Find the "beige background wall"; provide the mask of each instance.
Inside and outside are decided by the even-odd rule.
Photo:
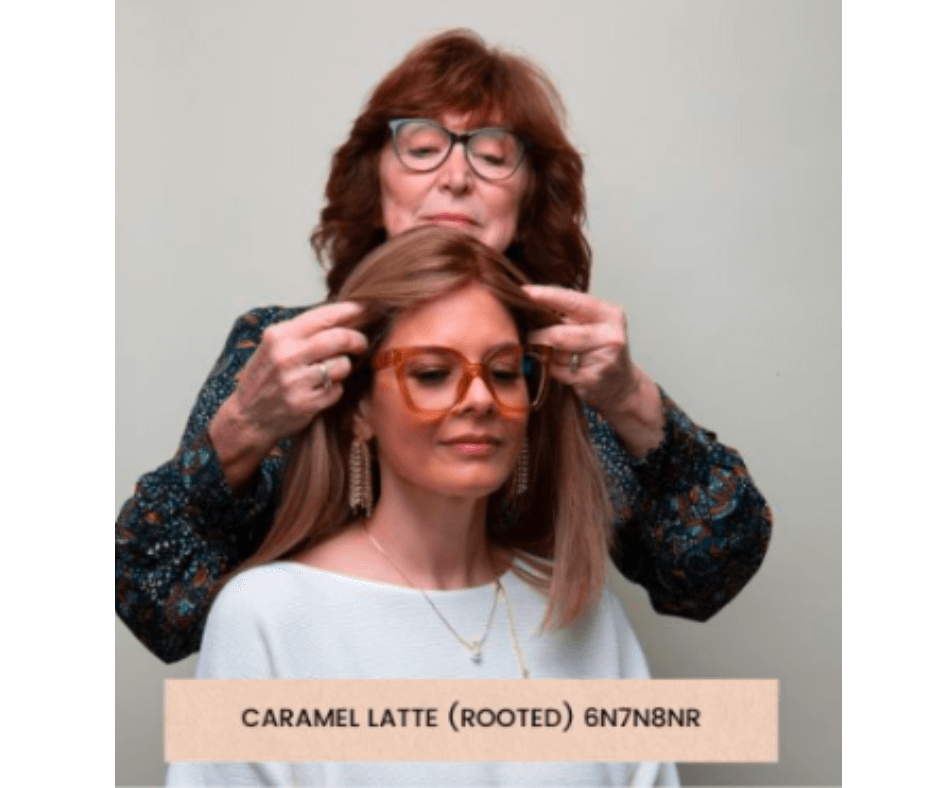
[[[657,677],[778,677],[781,682],[781,761],[775,765],[681,765],[684,784],[836,784],[841,782],[840,235],[840,4],[833,2],[498,2],[355,2],[130,0],[117,4],[116,508],[131,493],[135,478],[171,456],[198,388],[211,367],[235,316],[254,305],[310,303],[321,296],[320,274],[305,241],[316,219],[330,153],[339,144],[371,87],[420,37],[459,24],[536,58],[556,80],[571,110],[571,134],[586,160],[591,236],[595,252],[593,292],[626,307],[635,356],[692,417],[740,450],[777,517],[771,547],[763,568],[735,602],[706,625],[666,618],[652,613],[643,590],[623,582],[622,594]],[[163,678],[191,676],[193,659],[165,667],[116,620],[116,781],[120,786],[163,782],[161,685]]]

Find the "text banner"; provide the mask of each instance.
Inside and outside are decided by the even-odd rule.
[[[213,680],[167,680],[165,684],[165,757],[167,761],[592,761],[776,762],[779,748],[778,725],[779,682],[775,680]]]

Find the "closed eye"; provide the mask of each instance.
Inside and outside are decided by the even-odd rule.
[[[426,147],[408,148],[407,153],[410,156],[418,158],[425,158],[439,155],[442,149],[439,147],[425,146]]]
[[[478,154],[477,153],[476,158],[483,161],[484,163],[496,166],[501,166],[506,163],[506,158],[502,156]]]
[[[451,376],[453,370],[443,367],[438,368],[427,368],[417,369],[409,371],[409,376],[420,385],[429,387],[442,384],[448,380]]]
[[[507,369],[495,369],[490,371],[490,378],[494,384],[505,385],[509,385],[517,383],[522,377],[521,371],[515,368]]]

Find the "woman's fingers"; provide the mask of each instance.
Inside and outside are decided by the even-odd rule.
[[[617,307],[588,294],[551,285],[522,285],[527,295],[539,304],[558,313],[564,323],[590,323],[603,322],[610,319],[612,315],[620,311]]]
[[[354,302],[336,302],[317,307],[306,311],[289,321],[277,325],[288,326],[300,336],[313,336],[326,329],[336,326],[347,325],[353,320],[361,316],[364,307]]]
[[[559,357],[567,364],[567,358],[564,354],[573,352],[584,353],[604,345],[619,345],[625,341],[626,325],[619,312],[614,322],[583,324],[559,324],[530,332],[528,339],[529,343],[549,345],[562,353]]]
[[[368,343],[365,336],[360,332],[351,328],[337,327],[323,329],[318,333],[299,339],[299,346],[302,350],[304,363],[313,364],[340,356],[362,354],[367,348]]]
[[[351,363],[348,356],[364,352],[369,344],[366,338],[360,331],[341,325],[361,315],[362,307],[352,302],[341,302],[309,310],[288,321],[270,326],[264,331],[257,355],[263,365],[266,361],[281,378],[284,384],[295,381],[295,372],[307,372],[312,377],[316,377],[311,368],[321,369],[320,365],[326,362],[328,366],[332,363],[332,372],[325,376],[321,372],[318,385],[328,388],[331,381],[340,380],[350,373]]]
[[[603,413],[614,408],[636,388],[637,376],[629,351],[626,316],[620,308],[588,294],[545,285],[524,285],[527,294],[539,304],[559,314],[560,323],[530,333],[527,339],[530,343],[550,345],[554,350],[551,372],[554,378],[573,387],[580,396]]]
[[[318,390],[322,393],[329,394],[335,389],[340,388],[342,383],[352,370],[352,362],[348,355],[341,355],[324,359],[308,365],[309,387],[314,390]]]
[[[306,395],[308,403],[305,407],[301,407],[300,411],[312,413],[310,418],[333,405],[340,399],[343,393],[343,381],[348,375],[351,368],[351,362],[345,355],[332,360],[328,360],[311,365],[312,376],[307,385],[300,390]]]
[[[361,315],[361,306],[349,303],[337,303],[310,310],[289,321],[273,325],[266,329],[255,352],[238,377],[238,387],[233,395],[239,416],[268,438],[272,444],[302,429],[321,411],[337,402],[342,394],[342,383],[352,370],[351,356],[366,351],[368,341],[360,331],[341,325]]]

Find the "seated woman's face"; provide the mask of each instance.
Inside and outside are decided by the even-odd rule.
[[[400,350],[409,358],[403,364],[387,366],[375,372],[373,391],[359,408],[364,422],[376,439],[383,495],[392,489],[432,492],[447,496],[483,498],[496,490],[509,478],[519,454],[527,420],[526,382],[520,378],[517,352],[521,338],[507,309],[483,286],[472,284],[399,317],[379,351]],[[485,363],[490,382],[475,374],[461,397],[464,364],[460,357],[471,364]],[[441,348],[416,352],[414,348]]]
[[[491,248],[504,253],[516,235],[521,200],[529,175],[526,161],[506,180],[486,180],[476,175],[468,165],[462,144],[455,144],[448,157],[438,168],[427,172],[417,172],[407,169],[396,156],[390,141],[382,151],[379,162],[383,224],[390,237],[419,225],[438,224],[455,228],[467,233]],[[452,132],[461,133],[471,130],[460,115],[448,114],[439,120],[441,125]],[[499,126],[498,122],[485,125]]]

